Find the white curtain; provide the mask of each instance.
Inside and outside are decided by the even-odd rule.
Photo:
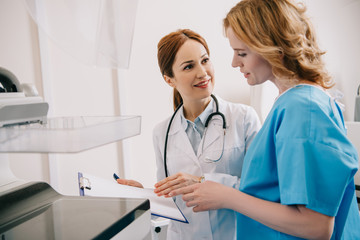
[[[53,41],[62,49],[82,62],[88,65],[115,68],[128,68],[135,22],[137,4],[138,0],[50,0],[24,0],[27,8],[30,14],[38,25],[49,37]]]

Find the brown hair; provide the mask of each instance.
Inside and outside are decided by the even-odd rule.
[[[296,4],[291,0],[243,0],[230,10],[223,22],[225,29],[231,27],[237,37],[243,41],[248,46],[259,54],[271,64],[274,76],[290,79],[290,84],[299,80],[306,80],[314,82],[325,88],[330,88],[334,85],[331,78],[325,69],[321,56],[325,53],[319,49],[313,28],[309,19],[305,16],[306,7],[302,4]]]
[[[180,48],[187,40],[191,39],[197,41],[203,45],[206,50],[208,55],[210,55],[209,49],[205,39],[195,32],[191,30],[187,29],[179,29],[179,30],[172,32],[161,39],[158,44],[158,51],[157,55],[158,59],[158,64],[162,75],[165,75],[169,77],[174,77],[172,68],[177,53]],[[174,110],[182,103],[182,98],[179,92],[174,88],[173,96],[173,100]]]

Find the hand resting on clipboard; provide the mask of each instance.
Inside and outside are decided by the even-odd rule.
[[[158,216],[181,222],[188,223],[188,221],[172,199],[172,198],[159,197],[154,193],[154,189],[146,188],[142,188],[124,185],[119,184],[113,180],[101,178],[87,174],[82,174],[84,179],[85,177],[91,184],[91,189],[84,188],[84,195],[87,196],[112,197],[129,198],[142,198],[149,199],[150,203],[150,210],[152,215]]]

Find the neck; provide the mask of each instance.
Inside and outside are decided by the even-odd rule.
[[[206,108],[209,103],[210,103],[211,99],[210,95],[209,97],[199,100],[195,100],[185,101],[184,99],[184,105],[183,103],[184,109],[184,114],[185,118],[193,122]]]
[[[280,95],[290,88],[291,88],[296,85],[298,81],[285,79],[275,79],[272,81],[278,89],[279,93],[279,95]]]
[[[291,88],[297,85],[302,84],[307,84],[316,86],[321,87],[320,85],[314,82],[306,80],[300,80],[294,79],[296,80],[284,79],[276,79],[273,81],[271,81],[275,84],[279,91],[279,96],[286,91]]]

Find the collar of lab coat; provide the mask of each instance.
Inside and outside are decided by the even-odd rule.
[[[211,120],[208,127],[205,138],[203,137],[199,145],[198,155],[199,157],[202,153],[202,145],[204,140],[204,151],[206,151],[207,147],[213,143],[213,142],[224,135],[222,126],[223,124],[222,119],[219,115],[215,115]],[[184,132],[184,136],[188,137],[187,136],[181,122],[181,118],[180,114],[183,110],[183,107],[181,107],[175,116],[169,132],[169,136],[176,134],[180,132]],[[221,111],[221,102],[222,102],[218,97],[220,113]],[[211,112],[214,112],[216,108],[214,102],[213,105],[213,111]],[[226,113],[222,112],[225,115],[226,117]],[[180,143],[178,144],[182,144],[184,143]]]
[[[208,105],[202,113],[196,118],[194,122],[196,126],[198,123],[197,124],[198,118],[204,128],[204,126],[208,117],[213,111],[215,108],[214,100],[212,98],[210,102]],[[188,127],[190,121],[185,118],[183,109],[184,108],[180,109],[179,114],[182,125],[185,132]],[[201,135],[203,135],[203,132],[201,132]]]

